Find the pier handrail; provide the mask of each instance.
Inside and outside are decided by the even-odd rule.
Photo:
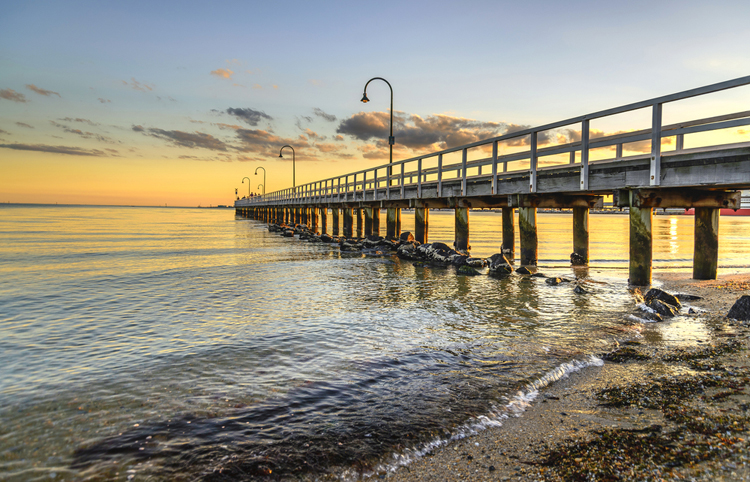
[[[661,149],[662,138],[676,137],[676,152],[684,151],[684,135],[750,125],[750,111],[743,111],[662,126],[662,106],[667,103],[726,90],[750,84],[750,75],[739,78],[575,117],[413,157],[269,193],[249,200],[249,205],[342,202],[363,201],[368,192],[373,192],[373,199],[377,199],[378,192],[385,193],[385,199],[403,199],[405,186],[416,186],[418,195],[421,199],[422,186],[438,184],[438,196],[442,195],[443,181],[461,182],[461,193],[466,194],[468,180],[491,178],[492,194],[497,194],[501,175],[511,172],[529,172],[529,193],[537,192],[537,170],[556,169],[561,165],[545,167],[539,165],[539,158],[568,153],[571,161],[561,167],[576,166],[580,168],[580,191],[588,190],[589,154],[592,149],[615,146],[616,152],[613,162],[623,160],[623,144],[651,140],[650,165],[650,186],[660,185]],[[592,120],[645,108],[652,107],[651,128],[599,137],[591,137],[589,126]],[[540,133],[581,123],[581,140],[539,149],[537,141]],[[528,149],[498,156],[498,143],[521,139],[528,136]],[[468,161],[468,150],[480,147],[492,147],[491,156]],[[530,167],[508,172],[508,163],[528,159]],[[461,161],[443,165],[443,156],[461,151]],[[423,169],[423,160],[437,157],[437,166]],[[491,173],[482,174],[483,166],[491,166]],[[406,164],[416,163],[416,169],[407,171]],[[468,175],[468,169],[477,169],[478,175]],[[739,144],[721,144],[724,149]],[[498,167],[501,163],[503,171],[498,174]],[[581,160],[575,160],[577,151]],[[428,181],[428,175],[436,178]],[[457,174],[450,178],[451,171]],[[646,154],[635,156],[641,158]]]

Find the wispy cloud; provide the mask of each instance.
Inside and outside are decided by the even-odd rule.
[[[39,144],[0,144],[0,148],[27,151],[43,152],[48,153],[83,156],[102,157],[111,157],[112,154],[115,154],[119,151],[109,149],[105,150],[93,149],[87,149],[75,147],[63,146],[54,146]]]
[[[0,129],[0,135],[4,135],[3,134],[7,135],[11,134],[9,132],[4,130]]]
[[[219,77],[227,79],[230,79],[234,73],[235,72],[229,69],[220,68],[210,72],[210,74]]]
[[[15,102],[24,103],[28,101],[24,95],[15,91],[9,88],[0,90],[0,98],[8,100]]]
[[[58,120],[66,122],[73,122],[84,123],[92,126],[96,126],[100,124],[96,123],[95,123],[88,119],[82,118],[78,118],[64,117],[66,118],[62,118],[58,119]]]
[[[232,115],[245,122],[249,125],[255,127],[263,120],[274,120],[271,116],[262,111],[260,111],[250,108],[228,108],[225,113]]]
[[[100,103],[111,103],[111,100],[102,98],[101,97],[97,99]]]
[[[201,148],[220,151],[226,151],[228,146],[221,140],[211,135],[199,132],[187,132],[176,130],[168,130],[157,128],[146,128],[139,125],[131,127],[133,131],[137,132],[166,141],[176,146],[190,148]]]
[[[122,83],[127,86],[135,90],[145,92],[149,91],[153,91],[155,85],[150,83],[142,82],[137,81],[135,78],[131,78],[131,82],[123,80]]]
[[[61,129],[67,133],[74,134],[86,139],[94,139],[103,142],[112,144],[116,144],[117,142],[110,138],[97,133],[87,131],[83,131],[80,129],[74,129],[62,124],[60,124],[54,121],[49,121],[52,125]],[[97,125],[86,119],[76,119],[66,118],[63,120],[82,122],[87,123],[91,125]]]
[[[43,89],[38,87],[33,84],[26,84],[26,88],[38,94],[45,96],[58,95],[56,96],[61,97],[59,93],[57,92],[52,91]]]
[[[338,119],[335,115],[326,113],[322,109],[318,108],[314,108],[313,111],[316,116],[320,117],[329,122],[334,122]]]
[[[15,124],[21,127],[23,127],[32,129],[35,127],[33,126],[23,122],[15,122]]]

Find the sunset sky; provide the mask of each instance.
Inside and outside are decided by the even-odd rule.
[[[372,76],[386,77],[394,89],[396,160],[498,135],[523,126],[533,126],[750,74],[750,3],[746,1],[589,1],[339,2],[241,1],[3,2],[0,14],[0,202],[207,206],[233,203],[235,188],[246,195],[250,176],[254,193],[263,179],[253,174],[259,165],[267,169],[267,192],[292,186],[291,153],[279,160],[279,148],[286,143],[295,147],[297,185],[388,162],[388,114],[390,93],[386,84],[375,80],[368,88],[369,104],[360,103],[364,85]],[[750,88],[743,88],[665,109],[665,123],[688,113],[690,118],[750,109]],[[649,113],[592,127],[604,132],[647,127]]]

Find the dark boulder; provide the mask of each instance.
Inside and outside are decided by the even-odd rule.
[[[743,321],[750,321],[750,295],[744,295],[738,299],[727,314],[727,317]]]
[[[467,261],[470,257],[466,255],[463,255],[459,253],[460,254],[453,255],[450,260],[450,261],[453,266],[460,267],[467,265]]]
[[[466,264],[474,268],[482,268],[486,266],[487,265],[487,261],[481,258],[476,258],[470,257],[466,259]]]
[[[554,286],[558,285],[562,283],[567,283],[571,281],[565,278],[556,277],[554,278],[548,278],[544,281],[548,284]]]
[[[661,301],[674,307],[678,309],[681,307],[680,301],[673,295],[659,289],[651,288],[644,296],[645,300],[647,304],[656,299]]]
[[[412,244],[407,243],[400,246],[397,250],[397,256],[402,259],[411,260],[420,260],[422,259],[416,249],[416,246]]]
[[[579,266],[587,264],[585,259],[580,255],[579,254],[574,252],[570,256],[571,264],[575,266]]]
[[[326,243],[330,243],[334,242],[334,238],[331,236],[327,234],[324,234],[320,236],[321,243],[322,242]]]
[[[529,275],[532,274],[530,270],[526,267],[522,266],[523,267],[519,267],[516,271],[517,274],[525,275]]]
[[[292,237],[295,235],[295,231],[291,229],[285,229],[283,232],[283,236],[286,237]]]
[[[415,239],[412,233],[407,231],[408,232],[402,232],[399,237],[399,241],[403,243],[408,242],[414,241]]]
[[[573,291],[577,294],[585,294],[589,292],[583,288],[580,284],[577,284],[574,289]]]
[[[663,317],[673,317],[679,313],[679,308],[656,298],[652,298],[651,301],[647,302],[646,306],[650,308],[658,313]]]
[[[680,301],[682,302],[687,301],[695,301],[703,299],[701,296],[686,294],[675,294],[674,296]]]
[[[506,257],[502,253],[498,253],[493,255],[489,258],[487,260],[489,268],[489,273],[492,275],[504,275],[512,273],[514,269]]]

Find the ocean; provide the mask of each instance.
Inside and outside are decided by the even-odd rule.
[[[578,279],[586,294],[575,294],[572,282],[550,287],[543,279],[515,275],[504,278],[458,276],[453,268],[421,267],[392,256],[374,257],[339,252],[338,246],[303,242],[269,233],[264,223],[237,217],[232,209],[0,205],[0,480],[244,480],[331,476],[344,479],[368,478],[420,456],[432,448],[492,426],[517,413],[546,386],[570,372],[602,363],[599,356],[615,342],[650,334],[650,340],[685,343],[707,336],[699,320],[687,316],[645,327],[626,319],[635,306],[627,284],[628,216],[590,215],[590,268],[572,270],[568,261],[572,246],[572,215],[564,213],[538,214],[540,273]],[[654,216],[654,270],[692,274],[692,216]],[[750,217],[721,217],[719,274],[750,271]],[[484,258],[500,251],[502,215],[488,211],[471,212],[471,254]],[[452,243],[452,211],[431,211],[429,240]],[[413,213],[403,212],[402,231],[413,228]]]

